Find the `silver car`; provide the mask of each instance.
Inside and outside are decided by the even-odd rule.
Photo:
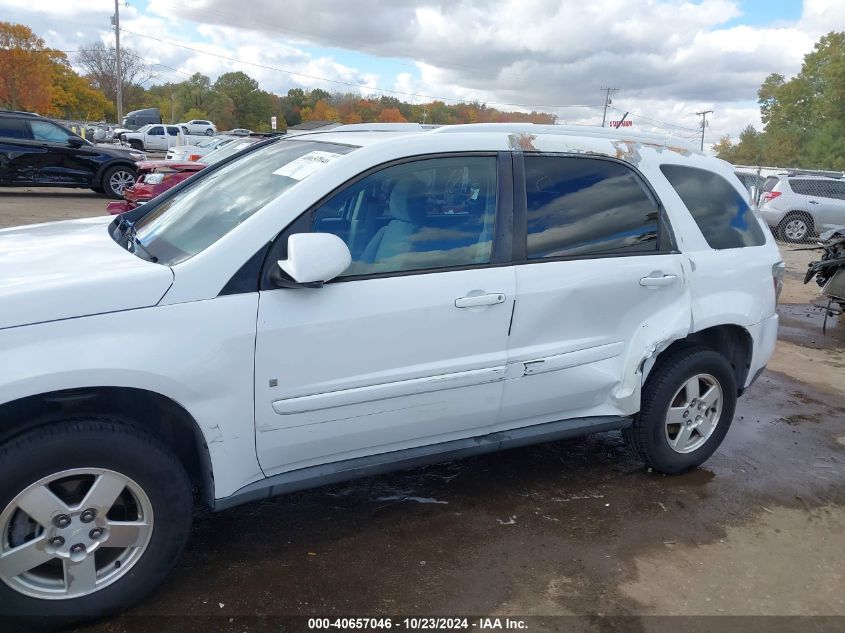
[[[821,232],[845,225],[845,178],[839,177],[782,174],[768,177],[763,184],[759,210],[762,217],[768,224],[778,238],[792,242],[804,242],[812,239]]]

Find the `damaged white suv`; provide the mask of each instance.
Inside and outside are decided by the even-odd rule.
[[[659,472],[674,473],[698,466],[714,452],[730,428],[737,398],[762,371],[775,346],[778,319],[775,310],[783,264],[770,234],[746,205],[747,195],[729,165],[668,140],[599,128],[507,124],[424,128],[414,125],[349,126],[260,143],[198,175],[121,219],[97,218],[0,230],[0,604],[0,614],[89,617],[121,610],[153,588],[173,565],[188,536],[194,501],[219,509],[281,493],[418,464],[602,431],[621,430],[644,461]]]

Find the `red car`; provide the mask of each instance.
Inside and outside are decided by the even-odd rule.
[[[115,201],[107,203],[107,210],[110,214],[115,215],[129,211],[146,202],[176,185],[207,166],[207,164],[199,162],[189,162],[157,160],[155,161],[143,161],[136,163],[138,177],[134,185],[125,189],[123,201]]]
[[[227,144],[202,157],[197,161],[184,161],[166,160],[144,161],[136,163],[138,177],[134,185],[124,190],[124,200],[111,202],[107,206],[107,211],[114,216],[129,211],[145,203],[183,181],[204,168],[236,153],[254,143],[263,139],[259,137],[254,138],[250,137]]]

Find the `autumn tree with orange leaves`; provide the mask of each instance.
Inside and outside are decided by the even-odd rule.
[[[45,50],[44,40],[34,34],[30,28],[24,25],[0,22],[0,106],[14,110],[45,111],[50,108],[53,95],[51,78],[52,64],[51,55],[57,52]]]

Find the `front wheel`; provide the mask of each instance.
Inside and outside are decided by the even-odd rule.
[[[105,193],[109,196],[116,199],[122,199],[126,189],[134,185],[136,180],[136,174],[132,169],[126,166],[119,165],[110,168],[104,173],[102,181],[102,186]]]
[[[186,541],[191,521],[192,491],[184,469],[170,450],[155,438],[139,430],[108,420],[91,419],[52,424],[26,433],[0,447],[4,475],[0,480],[0,616],[30,619],[49,616],[70,621],[102,616],[124,609],[151,591],[169,571]]]
[[[699,466],[715,452],[727,433],[735,412],[737,389],[733,369],[724,356],[709,348],[691,346],[677,350],[668,357],[659,361],[650,374],[642,390],[641,409],[627,433],[628,440],[635,452],[651,467],[660,472],[671,474],[682,472]]]

